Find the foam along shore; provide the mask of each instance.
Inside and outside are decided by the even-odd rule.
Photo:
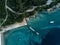
[[[3,32],[16,28],[26,25],[27,25],[25,18],[24,18],[22,22],[20,23],[17,22],[11,25],[10,25],[3,27],[2,28],[3,31],[1,32]]]
[[[57,11],[53,9],[55,9],[60,8],[60,3],[58,3],[58,4],[54,6],[51,8],[50,8],[46,10],[50,13],[51,12]]]

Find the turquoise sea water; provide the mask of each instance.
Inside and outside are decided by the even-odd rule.
[[[35,35],[37,34],[35,33],[28,28],[27,26],[20,27],[15,29],[13,29],[9,31],[4,33],[4,40],[5,38],[4,42],[5,40],[5,45],[56,45],[60,45],[60,39],[59,41],[60,37],[59,39],[60,36],[57,34],[60,34],[60,9],[55,9],[57,10],[53,12],[49,12],[51,13],[45,11],[41,12],[38,13],[36,17],[37,18],[30,18],[29,22],[28,20],[28,25],[34,29],[35,29],[35,31],[39,33],[39,35]],[[50,21],[54,21],[54,23],[50,23]],[[55,44],[55,43],[56,43],[57,44]]]

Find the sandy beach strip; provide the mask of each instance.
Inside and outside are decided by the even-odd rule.
[[[2,28],[3,31],[1,32],[3,32],[16,28],[26,25],[27,25],[25,18],[24,19],[21,23],[19,23],[17,22],[11,25],[10,25],[3,27]]]

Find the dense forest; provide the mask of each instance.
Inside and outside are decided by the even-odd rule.
[[[7,9],[8,11],[8,17],[6,21],[2,26],[3,26],[15,23],[16,22],[22,22],[23,18],[25,18],[33,15],[37,12],[35,11],[41,11],[45,10],[45,11],[50,8],[51,8],[59,3],[60,3],[60,0],[52,0],[52,2],[48,5],[46,5],[46,4],[48,0],[7,0],[7,5],[12,9],[17,12],[18,12],[23,14],[17,14],[13,13]],[[0,23],[2,23],[6,16],[7,15],[5,9],[5,0],[0,0],[1,4],[0,2]],[[30,12],[26,12],[26,10],[31,9],[35,6],[36,6],[38,7],[34,9],[34,10]],[[43,5],[44,5],[44,6],[43,7]],[[41,7],[40,8],[40,6],[41,6]]]

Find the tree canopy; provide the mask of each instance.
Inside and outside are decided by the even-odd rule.
[[[8,10],[8,17],[7,21],[2,25],[6,25],[13,24],[15,22],[21,22],[23,19],[24,18],[34,15],[36,12],[37,11],[47,10],[47,9],[51,8],[58,3],[60,3],[60,0],[51,0],[53,1],[49,4],[51,5],[46,5],[46,4],[48,0],[8,0],[7,2],[9,3],[7,5],[12,9],[17,12],[22,13],[24,14],[19,15],[15,14]],[[5,10],[5,0],[1,0],[0,3],[1,1],[0,7],[1,5],[0,10],[1,8],[0,13],[0,20],[4,21],[2,20],[5,19],[6,15]],[[32,6],[36,6],[38,7],[34,10],[30,12],[25,12],[26,10],[31,9],[34,7]],[[46,6],[43,6],[44,5]],[[39,7],[40,6],[42,7]]]

